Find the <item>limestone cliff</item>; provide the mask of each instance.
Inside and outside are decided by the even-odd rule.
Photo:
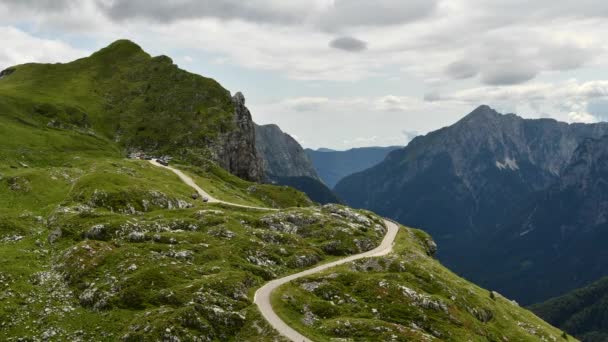
[[[261,182],[263,178],[263,168],[262,160],[258,154],[256,148],[255,125],[252,120],[251,114],[245,105],[245,98],[243,94],[238,91],[232,99],[235,109],[233,121],[234,129],[226,133],[222,134],[211,148],[213,156],[218,164],[233,174],[244,179]]]

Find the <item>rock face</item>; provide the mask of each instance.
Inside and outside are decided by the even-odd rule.
[[[526,271],[515,275],[512,282],[506,289],[511,292],[522,292],[533,299],[556,296],[570,290],[584,286],[608,274],[608,256],[604,245],[608,238],[608,135],[598,139],[586,139],[574,152],[569,164],[565,167],[559,180],[545,191],[540,193],[524,207],[502,231],[498,232],[491,242],[492,249],[488,256],[494,260],[505,260],[497,266],[497,272],[507,272],[525,265],[530,265]],[[473,272],[479,272],[480,266]]]
[[[283,132],[277,125],[272,124],[270,125],[255,125],[256,144],[257,149],[263,159],[264,171],[270,177],[308,177],[320,180],[308,156],[300,144],[288,134]]]
[[[221,166],[233,174],[244,179],[255,181],[263,181],[263,161],[258,154],[256,147],[256,140],[255,125],[252,120],[251,114],[245,105],[245,98],[243,94],[239,92],[234,95],[233,100],[235,111],[233,123],[235,128],[231,131],[220,136],[218,140],[212,148],[214,157],[219,164]]]
[[[482,266],[493,260],[480,257],[481,252],[491,256],[489,243],[513,224],[513,217],[524,217],[527,208],[538,200],[538,194],[545,191],[562,178],[566,179],[566,172],[577,147],[587,138],[598,138],[608,133],[608,124],[567,124],[548,119],[526,120],[512,114],[502,115],[487,106],[481,106],[454,125],[416,138],[405,148],[391,152],[383,162],[373,168],[345,178],[335,188],[336,193],[352,206],[370,209],[407,225],[425,229],[434,236],[441,248],[438,256],[453,269],[488,287],[496,289],[525,303],[543,299],[549,284],[540,285],[533,291],[529,282],[520,281],[517,289],[512,286],[517,273],[530,273],[529,269],[523,270],[521,264],[508,270]],[[552,248],[546,244],[528,247],[536,251],[538,259],[520,261],[543,272],[539,265],[548,256],[542,248]],[[497,259],[496,264],[505,264],[504,260]],[[568,280],[560,283],[567,287]],[[579,224],[576,229],[584,229]],[[510,279],[504,279],[506,273]]]
[[[323,183],[317,174],[308,156],[300,144],[288,134],[283,132],[277,125],[255,125],[256,146],[257,150],[262,159],[265,180],[269,182],[289,186],[297,189],[307,194],[313,201],[324,204],[329,203],[341,203],[337,196]]]
[[[326,149],[321,149],[315,150],[307,149],[306,152],[310,158],[315,169],[323,181],[332,189],[339,181],[345,177],[372,167],[380,163],[390,152],[403,147],[395,146],[390,147],[374,147],[356,148],[345,151],[337,151]]]

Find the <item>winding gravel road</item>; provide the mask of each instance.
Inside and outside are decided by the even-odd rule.
[[[269,323],[273,327],[282,335],[295,342],[313,342],[292,328],[279,317],[273,309],[271,303],[271,296],[273,291],[282,285],[299,278],[315,274],[333,267],[360,259],[388,255],[392,250],[394,241],[398,232],[398,226],[394,223],[385,219],[385,224],[387,228],[387,232],[381,244],[375,249],[359,254],[354,255],[307,270],[268,282],[264,286],[257,290],[254,296],[254,302],[258,307],[263,316]],[[150,160],[153,165],[170,170],[178,176],[183,182],[196,190],[199,195],[208,198],[208,202],[213,203],[220,203],[236,207],[263,210],[276,210],[278,209],[249,206],[231,203],[219,200],[211,196],[201,188],[188,176],[179,170],[171,167],[162,165],[155,160]]]
[[[391,221],[385,220],[387,232],[381,244],[376,248],[367,252],[351,256],[304,271],[271,281],[256,291],[254,301],[264,317],[280,334],[295,342],[302,342],[300,341],[313,342],[289,326],[276,314],[271,305],[271,295],[273,291],[282,285],[299,278],[311,275],[328,269],[333,267],[364,258],[377,257],[386,255],[391,252],[398,230],[398,226]]]
[[[208,203],[218,203],[227,205],[237,207],[252,209],[270,211],[275,211],[279,209],[261,207],[251,206],[238,204],[219,200],[215,198],[201,188],[194,182],[192,178],[185,174],[181,171],[172,167],[163,165],[159,163],[155,160],[150,160],[150,163],[155,166],[167,169],[171,171],[177,175],[184,183],[196,190],[196,191],[200,196],[208,199]]]

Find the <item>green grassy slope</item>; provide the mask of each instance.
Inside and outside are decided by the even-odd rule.
[[[421,231],[403,228],[397,238],[394,253],[386,257],[361,260],[305,278],[283,286],[273,296],[273,305],[281,317],[306,335],[317,341],[347,340],[352,341],[565,341],[561,331],[544,322],[530,312],[498,294],[480,288],[455,275],[429,256],[432,249],[429,245],[430,237]]]
[[[181,70],[166,56],[152,57],[132,42],[123,40],[114,43],[89,57],[65,64],[26,64],[13,67],[14,71],[0,80],[0,109],[4,117],[40,127],[57,128],[98,135],[104,138],[119,142],[122,147],[147,150],[162,153],[170,151],[173,155],[188,155],[205,156],[207,146],[218,134],[232,130],[232,114],[234,110],[229,92],[213,80]]]
[[[0,340],[15,340],[19,338],[42,339],[47,335],[59,340],[85,339],[90,340],[154,340],[177,336],[183,340],[192,340],[195,336],[215,340],[271,340],[274,336],[252,305],[253,291],[265,281],[346,254],[356,253],[378,243],[383,235],[370,227],[360,227],[352,217],[335,217],[333,208],[307,207],[288,209],[279,212],[250,210],[222,205],[206,204],[191,198],[193,190],[185,185],[172,173],[143,161],[79,157],[64,165],[40,167],[28,166],[2,167],[0,185],[0,278],[2,305],[0,309]],[[294,202],[294,190],[269,186],[259,191],[245,189],[258,186],[241,181],[226,173],[220,173],[230,188],[239,190],[245,203],[284,205]],[[206,171],[190,167],[189,172],[210,182],[214,181]],[[380,222],[378,218],[362,213],[373,224]],[[287,203],[280,202],[287,196]]]

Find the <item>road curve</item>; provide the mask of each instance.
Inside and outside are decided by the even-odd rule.
[[[184,183],[196,190],[196,191],[201,197],[205,197],[208,199],[208,203],[218,203],[236,207],[251,209],[260,210],[271,211],[275,211],[279,209],[260,207],[243,205],[224,201],[216,199],[197,185],[192,179],[192,178],[185,174],[181,171],[172,167],[163,165],[159,163],[155,160],[150,160],[150,163],[155,166],[167,169],[171,171],[177,175]]]
[[[272,280],[256,291],[254,298],[255,303],[266,320],[282,335],[295,342],[313,342],[292,328],[279,317],[273,309],[271,303],[271,295],[273,291],[282,285],[299,278],[311,275],[345,263],[364,258],[384,256],[391,252],[398,230],[398,226],[391,221],[385,220],[387,232],[381,244],[376,248],[367,252],[351,256],[304,271],[278,279]]]
[[[397,225],[391,221],[385,219],[384,221],[387,228],[387,232],[380,245],[375,249],[359,254],[354,255],[307,270],[281,278],[270,281],[256,291],[254,298],[254,302],[258,307],[263,316],[269,323],[274,328],[282,335],[295,342],[313,342],[301,334],[282,321],[273,309],[271,303],[271,295],[273,291],[282,285],[299,278],[315,274],[333,267],[360,259],[366,258],[383,256],[389,254],[392,250],[395,239],[399,229]],[[249,206],[232,203],[219,200],[213,197],[201,188],[188,176],[179,170],[159,163],[155,160],[150,160],[153,165],[167,169],[174,173],[186,184],[196,190],[199,195],[208,198],[208,203],[219,203],[236,207],[261,210],[276,210],[278,209]]]

